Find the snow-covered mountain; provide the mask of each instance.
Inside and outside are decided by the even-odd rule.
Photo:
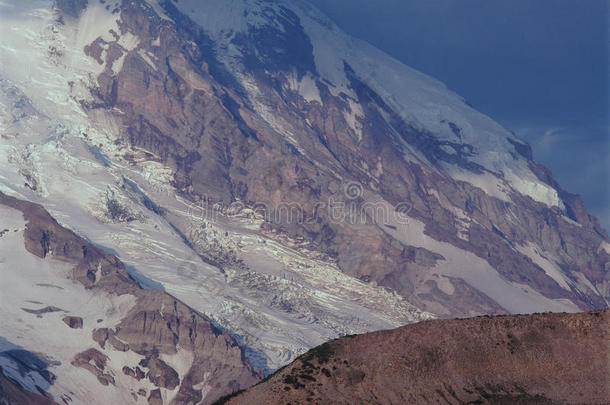
[[[477,112],[439,82],[405,66],[362,41],[349,37],[306,1],[220,0],[124,0],[40,0],[24,2],[0,1],[0,193],[42,205],[62,227],[123,262],[130,277],[146,290],[163,290],[230,335],[250,363],[268,373],[314,346],[341,335],[395,327],[423,319],[480,314],[577,311],[607,307],[610,296],[610,243],[604,230],[586,211],[579,198],[562,189],[547,170],[532,160],[530,147],[489,118]],[[58,307],[90,322],[60,294],[11,291],[10,277],[3,277],[1,304],[15,309],[6,314],[0,334],[11,345],[26,336],[22,350],[44,354],[58,380],[50,391],[56,401],[68,392],[76,404],[87,398],[60,383],[62,378],[85,384],[97,384],[87,372],[74,376],[51,360],[60,356],[56,346],[42,344],[40,328],[65,327],[57,310],[41,317],[21,309],[25,300],[38,301],[41,308]],[[92,338],[103,327],[119,333],[130,309],[119,294],[99,305],[115,314],[103,324],[83,327],[79,343],[109,357],[117,386],[133,378],[120,371],[130,361],[109,352]],[[16,241],[26,224],[16,212],[4,210],[0,225],[11,238],[0,238],[0,267],[13,269],[25,253]],[[202,367],[188,388],[208,402],[238,386],[225,381],[210,391],[201,381],[213,370]],[[69,283],[69,266],[44,259],[19,275],[25,285],[51,267]],[[166,403],[177,398],[179,388],[159,388],[159,398]],[[181,382],[188,376],[187,367],[176,371]],[[95,305],[81,310],[95,317]],[[93,293],[85,283],[82,300]]]

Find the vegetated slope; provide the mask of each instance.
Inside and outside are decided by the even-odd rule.
[[[227,400],[226,404],[422,404],[435,403],[458,404],[608,404],[610,399],[610,312],[606,310],[579,314],[544,314],[484,317],[466,319],[426,321],[392,330],[376,332],[338,339],[311,350],[263,382]]]

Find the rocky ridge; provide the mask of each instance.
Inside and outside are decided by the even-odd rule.
[[[610,394],[610,371],[607,364],[610,351],[610,315],[608,310],[577,314],[539,314],[524,316],[489,316],[466,319],[426,321],[392,330],[341,338],[313,349],[263,382],[243,392],[217,402],[225,404],[297,404],[301,403],[340,404],[366,403],[383,404],[417,404],[432,403],[465,404],[606,404]]]

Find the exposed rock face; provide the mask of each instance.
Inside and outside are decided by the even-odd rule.
[[[148,404],[151,405],[163,405],[163,401],[159,389],[154,389],[156,390],[152,390],[148,398]]]
[[[452,404],[476,403],[503,404],[606,404],[610,395],[610,371],[607,364],[610,351],[610,312],[606,310],[579,314],[540,314],[525,316],[480,317],[468,319],[427,321],[393,330],[341,338],[313,349],[265,381],[228,400],[226,404],[276,404],[297,403],[350,404],[354,403],[405,404],[443,403]]]
[[[117,385],[117,371],[110,366],[110,357],[119,352],[131,351],[143,357],[139,364],[125,364],[122,370],[126,378],[134,377],[138,381],[146,377],[153,385],[162,389],[150,393],[151,402],[166,396],[165,392],[174,391],[175,403],[187,403],[189,399],[196,398],[198,403],[210,403],[220,396],[248,386],[262,377],[261,373],[250,366],[244,355],[244,349],[230,336],[214,327],[208,319],[162,291],[144,290],[130,277],[122,263],[115,257],[95,247],[72,232],[62,227],[39,205],[13,198],[0,193],[0,205],[13,208],[21,212],[27,222],[24,234],[25,247],[31,253],[45,260],[60,260],[74,266],[70,277],[84,286],[93,294],[107,293],[114,296],[131,295],[135,297],[135,304],[122,320],[112,328],[92,329],[91,346],[97,344],[103,352],[93,347],[75,355],[71,362],[72,366],[83,368],[93,374],[102,386]],[[177,354],[178,349],[189,358],[185,375],[181,376],[160,356]],[[83,329],[83,317],[67,316],[61,320],[74,329]],[[205,384],[209,385],[203,393],[201,387]]]
[[[155,355],[153,355],[140,361],[140,366],[147,368],[150,370],[147,374],[151,383],[158,387],[162,387],[167,389],[172,390],[180,384],[179,376],[176,371],[169,366]]]
[[[242,32],[222,21],[210,29],[197,13],[168,1],[162,4],[169,19],[160,16],[144,2],[126,2],[120,9],[121,36],[128,33],[140,39],[137,48],[125,53],[121,71],[114,72],[115,57],[103,59],[104,71],[98,78],[98,102],[90,105],[89,113],[102,109],[120,121],[120,142],[173,169],[172,185],[191,201],[236,202],[251,208],[265,206],[267,226],[284,235],[305,241],[304,245],[335,260],[340,269],[353,277],[393,289],[419,307],[442,316],[488,313],[526,312],[528,307],[510,306],[493,296],[494,288],[467,279],[459,272],[440,269],[464,266],[454,257],[447,257],[425,242],[413,247],[409,231],[393,232],[388,219],[370,215],[358,221],[337,220],[317,204],[336,200],[361,212],[363,205],[381,199],[394,207],[407,204],[410,216],[432,240],[452,245],[456,255],[470,255],[507,282],[527,285],[547,299],[569,299],[573,304],[571,311],[606,307],[609,253],[600,247],[609,240],[595,219],[587,214],[579,198],[562,190],[544,168],[533,162],[527,145],[497,126],[489,145],[472,143],[484,128],[472,127],[479,116],[465,107],[461,125],[442,117],[430,129],[404,117],[406,106],[385,98],[382,86],[351,61],[340,60],[344,83],[333,82],[315,62],[316,51],[311,29],[328,30],[336,36],[336,28],[310,27],[313,12],[282,4],[265,6],[264,23],[246,15],[259,13],[256,2],[244,2],[243,24],[249,27]],[[287,205],[299,207],[299,214],[309,221],[273,215]],[[351,181],[361,185],[355,200],[346,199],[341,185]],[[484,165],[490,153],[503,154],[500,171]],[[199,252],[213,263],[224,263],[223,257],[207,246]],[[437,260],[418,260],[408,252],[426,247]],[[202,7],[211,15],[228,12],[224,4],[213,2]],[[192,243],[197,243],[189,229],[177,225]],[[457,101],[442,108],[461,110],[464,103]],[[508,174],[521,172],[523,178],[510,180]],[[309,93],[303,92],[304,83],[310,83]],[[497,182],[501,190],[484,182]],[[551,305],[544,309],[570,309]],[[238,56],[225,54],[230,47]]]
[[[108,360],[107,356],[97,350],[92,348],[75,356],[74,360],[72,361],[72,365],[83,368],[94,374],[102,385],[115,384],[115,381],[111,374],[105,373]]]

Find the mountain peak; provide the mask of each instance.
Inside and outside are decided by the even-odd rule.
[[[533,161],[529,146],[432,78],[403,65],[377,49],[346,34],[306,2],[262,1],[43,1],[14,3],[0,14],[0,175],[0,193],[44,207],[62,229],[71,230],[77,247],[83,242],[121,261],[133,287],[151,292],[156,311],[120,312],[94,337],[91,330],[81,330],[83,347],[70,355],[80,370],[94,363],[110,365],[93,369],[96,381],[127,381],[138,397],[137,368],[116,374],[114,346],[100,346],[99,342],[138,336],[136,329],[153,316],[164,332],[162,342],[147,342],[145,363],[162,370],[169,364],[184,382],[187,362],[177,350],[177,365],[155,351],[193,334],[201,321],[216,346],[245,361],[230,372],[271,372],[318,344],[343,335],[389,329],[430,318],[551,311],[574,312],[607,307],[610,293],[608,238],[577,197],[561,189],[547,169]],[[14,341],[28,322],[39,322],[36,313],[18,311],[6,319],[5,339]],[[66,283],[71,269],[54,262],[48,244],[51,235],[42,235],[36,248],[45,252],[40,259]],[[202,380],[189,386],[189,393],[209,401],[242,385],[226,380],[211,395]],[[152,400],[176,398],[173,372],[163,387],[141,387]],[[33,311],[62,307],[61,295],[49,294],[40,298]],[[54,310],[41,319],[72,330],[62,319],[69,315]],[[66,369],[53,365],[59,381],[71,378],[73,370],[64,362]],[[16,261],[18,252],[0,239],[1,254]],[[56,400],[71,389],[58,383],[49,389]],[[172,307],[170,296],[183,305],[167,327]],[[39,344],[39,336],[30,335],[26,351]],[[14,295],[13,307],[21,308],[21,295]],[[6,229],[28,227],[19,221]],[[202,366],[198,378],[211,371]],[[98,272],[81,277],[85,283]]]

